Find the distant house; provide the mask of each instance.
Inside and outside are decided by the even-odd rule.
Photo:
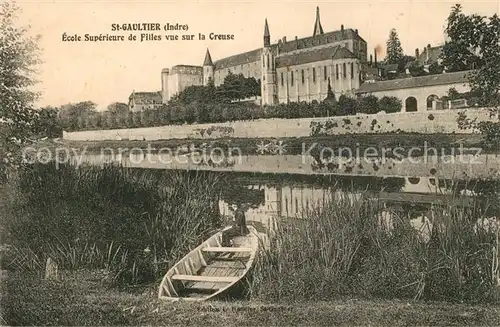
[[[162,97],[160,91],[156,92],[137,92],[133,91],[129,98],[128,106],[130,111],[135,112],[147,110],[151,110],[156,109],[162,106]]]
[[[435,63],[441,64],[442,63],[442,59],[440,57],[442,52],[443,46],[435,46],[433,47],[429,44],[426,46],[420,54],[419,49],[416,49],[415,52],[416,61],[422,66],[423,66],[425,70],[428,70],[429,66]]]

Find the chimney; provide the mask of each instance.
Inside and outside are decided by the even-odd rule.
[[[358,35],[360,35],[358,33],[358,29],[355,29],[355,34]]]
[[[370,54],[370,66],[374,65],[373,64],[373,56],[374,55]]]
[[[298,41],[298,37],[296,35],[295,37],[295,41],[297,42]]]
[[[427,48],[431,48],[431,45],[429,44],[428,43]]]
[[[283,43],[286,43],[286,36],[284,36],[283,39]]]
[[[415,57],[418,58],[419,56],[419,50],[417,47],[415,50]]]
[[[374,52],[374,63],[376,67],[377,65],[377,51],[375,47]]]
[[[342,23],[341,28],[341,34],[343,40],[344,38],[344,26]]]

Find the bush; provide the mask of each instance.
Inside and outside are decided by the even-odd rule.
[[[341,95],[338,100],[338,101],[335,106],[335,113],[337,116],[354,115],[356,114],[357,110],[357,102],[355,99],[345,95]]]
[[[390,113],[401,112],[402,108],[402,101],[396,97],[392,97],[384,96],[379,101],[379,108],[387,113]]]
[[[217,202],[219,179],[208,173],[184,174],[170,170],[158,175],[150,171],[136,171],[114,166],[75,167],[70,165],[36,164],[21,170],[13,188],[17,198],[10,206],[9,212],[15,213],[4,222],[7,237],[4,241],[13,246],[12,259],[8,264],[11,269],[40,269],[49,255],[62,269],[109,269],[115,272],[117,281],[136,283],[153,280],[180,257],[219,227],[221,222]]]
[[[361,113],[370,114],[374,114],[380,111],[378,98],[377,97],[372,95],[367,95],[369,96],[364,96],[358,99],[358,105],[357,103],[358,112]]]

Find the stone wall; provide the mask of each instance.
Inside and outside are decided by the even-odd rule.
[[[437,111],[402,113],[380,113],[372,115],[363,114],[350,116],[342,116],[326,118],[276,119],[262,119],[250,121],[238,121],[223,123],[184,125],[173,125],[158,127],[70,132],[63,132],[63,139],[78,141],[133,140],[189,139],[245,138],[270,138],[301,137],[310,136],[313,129],[316,129],[317,133],[325,135],[380,133],[396,132],[421,133],[455,133],[466,134],[474,132],[470,130],[458,130],[457,125],[458,113],[463,110],[441,110]],[[469,119],[490,120],[489,111],[483,108],[470,108],[465,110]]]

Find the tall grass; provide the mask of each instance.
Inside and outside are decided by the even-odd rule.
[[[495,294],[496,275],[495,260],[498,256],[498,229],[474,228],[480,215],[476,208],[454,207],[441,207],[432,209],[432,232],[428,240],[411,226],[409,219],[401,215],[394,214],[389,225],[378,219],[383,206],[375,201],[363,198],[354,200],[337,194],[326,207],[305,212],[302,219],[277,223],[271,238],[271,246],[262,253],[257,263],[250,288],[252,297],[275,301],[328,300],[345,296],[375,297],[464,301],[478,301],[491,299]]]
[[[2,224],[6,235],[4,243],[11,244],[10,259],[2,263],[10,268],[40,270],[49,256],[56,261],[61,269],[106,269],[113,272],[116,281],[136,283],[154,280],[190,248],[197,244],[222,225],[216,198],[219,193],[219,178],[209,173],[193,173],[189,174],[173,171],[160,172],[132,170],[110,165],[104,167],[45,164],[35,164],[20,171],[15,181],[11,181],[11,188],[16,195],[9,206],[9,213]]]

